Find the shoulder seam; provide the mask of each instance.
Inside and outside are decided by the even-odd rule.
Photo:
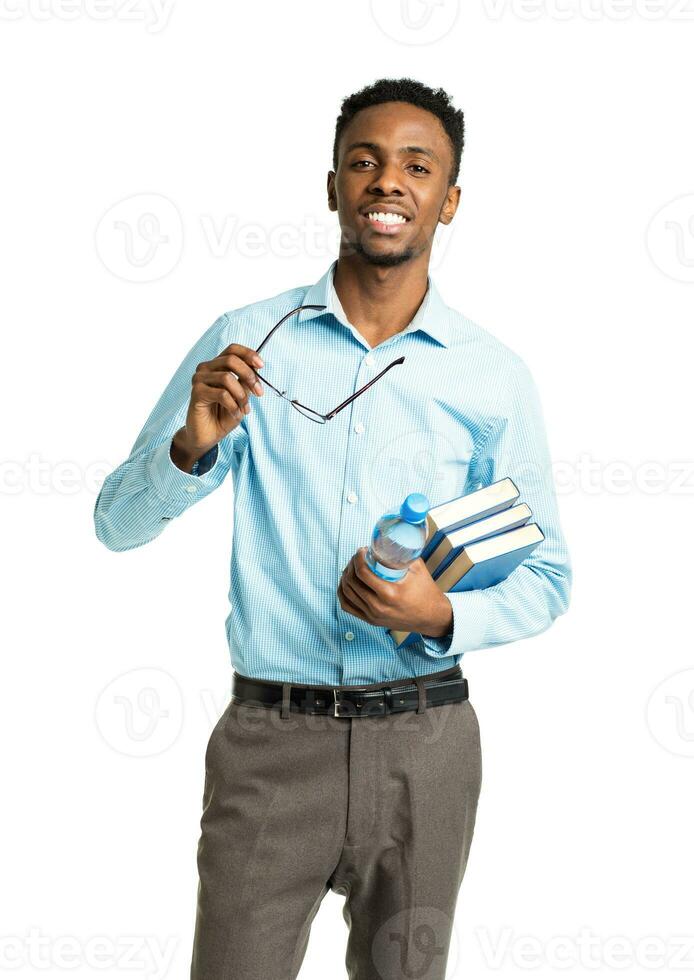
[[[231,321],[232,317],[237,317],[258,306],[278,302],[285,297],[289,298],[293,294],[304,295],[312,286],[298,286],[288,289],[269,297],[262,298],[253,302],[226,311],[224,315]]]

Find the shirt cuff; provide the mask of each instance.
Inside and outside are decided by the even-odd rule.
[[[215,444],[210,450],[197,460],[194,462],[192,470],[193,474],[202,476],[214,467],[218,456],[218,444]]]
[[[171,444],[173,440],[169,439],[154,450],[149,459],[148,474],[155,492],[161,499],[181,513],[194,502],[207,494],[216,487],[215,472],[218,463],[217,445],[198,460],[198,474],[185,472],[177,467],[170,455]],[[208,468],[203,470],[203,460]]]
[[[426,653],[433,657],[458,657],[470,650],[478,649],[483,645],[488,619],[488,598],[484,594],[484,590],[470,590],[470,591],[446,593],[453,609],[453,626],[451,632],[441,637],[430,637],[422,635]]]

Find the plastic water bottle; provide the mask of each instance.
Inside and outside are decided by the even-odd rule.
[[[399,513],[387,513],[380,518],[374,527],[371,544],[366,553],[366,560],[369,567],[375,574],[388,581],[399,581],[407,574],[408,566],[421,555],[427,540],[427,529],[426,518],[430,507],[428,499],[422,493],[410,493],[401,506]]]

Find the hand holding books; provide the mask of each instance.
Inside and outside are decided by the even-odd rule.
[[[517,504],[519,490],[511,479],[506,478],[480,489],[453,499],[430,509],[427,518],[427,540],[421,556],[441,592],[465,591],[490,587],[505,579],[534,549],[545,537],[536,522],[527,523],[533,514],[526,504]],[[420,634],[390,629],[390,633],[398,648],[421,639]]]

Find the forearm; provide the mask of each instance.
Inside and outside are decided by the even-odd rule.
[[[184,450],[183,457],[173,447],[174,439],[168,439],[161,444],[132,457],[107,476],[96,500],[93,516],[97,538],[110,550],[123,551],[138,547],[151,541],[161,533],[168,523],[214,489],[223,479],[226,468],[217,462],[218,447],[209,456],[210,468],[202,475],[192,475],[191,470],[194,461]],[[174,453],[184,465],[180,467],[173,457]]]
[[[547,629],[558,616],[566,612],[569,606],[572,580],[571,569],[568,561],[549,566],[541,562],[521,565],[504,581],[490,588],[446,594],[452,609],[452,620],[446,633],[423,637],[427,651],[433,657],[460,656],[469,650],[493,647],[536,635]]]

